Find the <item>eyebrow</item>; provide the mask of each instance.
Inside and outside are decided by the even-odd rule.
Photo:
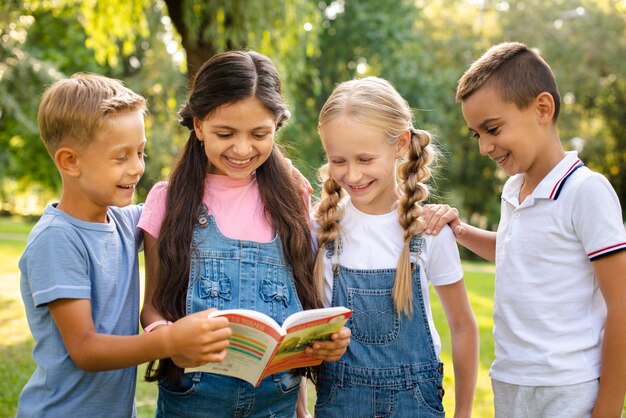
[[[479,125],[479,129],[481,129],[486,130],[488,125],[493,122],[498,120],[501,118],[487,118]]]
[[[478,127],[478,130],[487,130],[487,125],[495,121],[497,121],[501,118],[497,117],[493,117],[495,118],[488,118],[483,121]],[[468,126],[469,131],[474,132],[472,133],[477,133],[477,131]]]
[[[210,127],[213,129],[224,129],[229,130],[238,131],[239,129],[229,125],[214,125]],[[275,126],[271,124],[266,124],[268,125],[262,125],[254,127],[250,130],[268,129],[271,129]]]
[[[134,149],[134,146],[129,144],[119,144],[111,147],[110,146],[110,151],[115,152],[117,152],[121,150]],[[145,147],[147,143],[147,139],[144,137],[143,141],[138,145],[142,145]]]

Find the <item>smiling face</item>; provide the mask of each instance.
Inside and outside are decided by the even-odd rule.
[[[219,107],[207,118],[203,120],[194,119],[194,127],[198,139],[204,143],[204,149],[210,164],[209,173],[226,175],[232,178],[245,178],[249,176],[268,159],[273,149],[276,124],[272,114],[264,107],[258,99],[252,97],[237,102]]]
[[[485,86],[474,93],[462,102],[462,111],[468,127],[479,142],[480,153],[495,161],[504,171],[509,176],[516,174],[532,172],[536,160],[541,157],[544,143],[542,139],[545,135],[542,131],[536,103],[532,103],[526,109],[519,109],[513,102],[504,102],[494,87]]]
[[[356,208],[365,213],[372,214],[383,214],[391,211],[399,195],[396,183],[396,158],[402,154],[402,145],[407,146],[402,140],[393,145],[388,142],[383,132],[371,128],[355,122],[350,117],[341,117],[326,124],[319,130],[322,142],[327,154],[330,172],[334,180],[350,195],[352,202]]]
[[[110,117],[98,131],[90,144],[73,148],[69,146],[56,151],[58,155],[70,155],[64,160],[69,168],[67,177],[64,177],[64,193],[58,208],[79,219],[92,222],[105,222],[107,209],[110,205],[121,207],[131,204],[136,186],[144,171],[144,149],[146,143],[143,114],[141,110],[120,113]]]

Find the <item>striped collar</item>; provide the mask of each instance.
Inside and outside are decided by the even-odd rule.
[[[585,164],[579,159],[577,151],[568,151],[565,156],[544,178],[535,189],[532,194],[535,199],[539,198],[557,200],[567,180],[576,170]],[[503,193],[503,198],[506,199],[519,195],[519,191],[523,182],[523,174],[518,174],[510,179],[509,185]]]

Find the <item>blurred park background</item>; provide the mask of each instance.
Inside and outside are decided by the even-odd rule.
[[[415,109],[415,126],[432,131],[444,155],[434,185],[439,195],[433,199],[459,206],[464,217],[481,226],[492,227],[498,220],[500,190],[504,179],[491,161],[479,155],[476,141],[471,139],[454,98],[456,83],[469,64],[494,43],[510,40],[522,41],[542,54],[555,71],[563,102],[560,119],[561,138],[566,149],[577,149],[588,166],[606,175],[617,191],[624,208],[626,199],[626,0],[534,0],[512,1],[488,0],[185,0],[2,0],[0,7],[0,213],[39,216],[42,207],[58,194],[60,179],[38,136],[36,116],[40,95],[46,86],[77,71],[95,72],[118,78],[149,99],[147,166],[136,197],[141,202],[155,181],[166,178],[174,157],[187,134],[177,123],[177,111],[185,100],[188,80],[207,58],[226,49],[250,48],[270,56],[280,71],[293,117],[278,136],[297,167],[314,183],[323,155],[316,129],[318,111],[336,83],[360,76],[375,75],[389,79]]]
[[[61,181],[39,138],[36,119],[39,98],[46,86],[77,71],[94,72],[117,78],[150,100],[146,124],[148,141],[146,171],[138,189],[137,200],[142,202],[153,184],[168,175],[173,159],[188,134],[178,124],[177,111],[185,100],[188,81],[206,58],[228,49],[251,48],[269,56],[280,70],[292,117],[278,137],[296,166],[315,184],[317,168],[324,160],[316,129],[318,112],[337,82],[373,74],[390,80],[415,109],[415,126],[433,132],[444,155],[433,184],[437,194],[431,200],[456,205],[465,219],[479,226],[491,228],[498,223],[499,193],[505,178],[490,160],[479,155],[476,141],[471,139],[454,96],[457,80],[472,61],[494,43],[520,40],[536,50],[549,62],[558,80],[562,99],[560,122],[561,138],[566,149],[576,149],[589,167],[604,174],[613,184],[624,208],[626,201],[626,0],[534,0],[512,1],[486,0],[154,0],[1,0],[0,9],[0,216],[0,322],[0,417],[11,416],[19,391],[34,369],[30,357],[31,343],[19,297],[17,263],[27,232],[46,204],[58,198]],[[481,328],[481,367],[475,417],[490,417],[490,388],[486,372],[492,357],[491,324],[492,266],[465,261],[468,286]],[[150,412],[155,386],[141,386],[138,400],[141,411],[144,398]],[[451,385],[451,367],[447,368],[447,386]],[[451,395],[449,390],[445,404],[451,408]],[[435,315],[443,315],[435,304]],[[449,364],[449,350],[443,358]]]

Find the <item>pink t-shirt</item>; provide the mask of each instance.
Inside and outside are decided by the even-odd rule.
[[[242,179],[234,179],[224,175],[208,174],[206,177],[203,200],[208,209],[210,215],[214,216],[218,227],[222,234],[228,238],[261,242],[271,242],[274,237],[274,231],[264,212],[264,207],[255,175]],[[158,237],[165,212],[165,206],[168,182],[158,182],[151,190],[146,200],[138,226],[154,237]]]

